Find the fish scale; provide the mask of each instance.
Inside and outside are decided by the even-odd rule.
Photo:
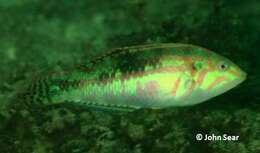
[[[70,103],[81,106],[121,110],[125,109],[150,108],[161,108],[173,106],[186,106],[200,103],[218,95],[234,87],[245,79],[246,75],[238,66],[226,58],[204,48],[195,45],[175,43],[167,43],[163,44],[155,44],[117,48],[74,69],[67,72],[58,73],[44,77],[34,82],[25,92],[27,102],[39,105],[48,105]],[[223,62],[227,68],[226,70],[220,70]]]

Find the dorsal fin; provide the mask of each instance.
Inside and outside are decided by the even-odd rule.
[[[175,43],[157,43],[153,44],[139,45],[134,46],[130,46],[115,48],[112,49],[107,51],[105,54],[97,57],[92,60],[89,61],[92,63],[96,63],[94,62],[99,61],[107,57],[109,57],[114,56],[131,52],[144,51],[150,49],[168,48],[173,48],[173,47],[177,48],[182,47],[190,47],[194,46],[189,44]]]
[[[151,49],[170,48],[190,47],[194,47],[194,45],[178,43],[156,43],[154,44],[138,45],[134,46],[130,46],[115,48],[109,50],[104,54],[100,56],[96,56],[98,57],[92,59],[88,61],[86,65],[80,65],[79,68],[85,70],[83,71],[90,70],[90,67],[100,62],[105,59],[105,58],[110,57],[116,56],[128,53],[133,53],[139,51],[143,51]]]

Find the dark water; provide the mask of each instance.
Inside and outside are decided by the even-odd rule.
[[[48,0],[28,0],[24,1],[2,0],[0,4],[0,104],[0,153],[7,153],[143,153],[157,153],[161,152],[180,153],[260,153],[260,67],[260,44],[260,3],[256,0],[247,1],[223,0],[216,1],[198,0],[187,0],[179,1],[165,0],[161,1],[151,0],[130,0],[126,1],[116,0],[112,1],[76,0],[71,1],[67,0],[52,1]],[[192,107],[172,108],[161,110],[139,110],[133,113],[121,113],[87,110],[80,110],[68,107],[63,107],[41,110],[33,110],[33,115],[26,109],[22,109],[17,113],[15,109],[9,110],[5,107],[9,102],[18,103],[22,100],[14,97],[16,91],[24,88],[23,80],[31,80],[36,73],[46,74],[51,71],[59,71],[77,64],[83,63],[92,57],[103,53],[109,48],[139,44],[153,43],[155,42],[178,42],[196,44],[213,50],[227,57],[236,63],[248,73],[248,80],[238,87],[207,102]],[[230,136],[239,136],[238,141],[196,141],[197,133],[220,136],[226,134]]]

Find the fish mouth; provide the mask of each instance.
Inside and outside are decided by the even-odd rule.
[[[221,88],[217,89],[216,90],[212,92],[212,96],[214,97],[221,94],[226,92],[236,87],[247,79],[247,75],[244,71],[242,74],[241,72],[241,77],[232,81],[225,83]]]
[[[241,83],[247,79],[247,73],[244,71],[240,69],[240,77],[238,79],[239,84],[238,82],[239,85]]]
[[[236,86],[240,84],[246,80],[247,78],[247,73],[242,71],[241,73],[241,77],[240,78],[235,80],[236,82],[237,80],[237,82],[235,86]]]

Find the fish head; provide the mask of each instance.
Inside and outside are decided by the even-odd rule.
[[[198,103],[207,100],[223,93],[235,87],[246,79],[247,74],[238,66],[227,58],[206,49],[202,48],[200,49],[203,50],[204,55],[194,60],[193,59],[193,63],[192,68],[195,72],[193,79],[197,87],[192,97],[194,103]]]

